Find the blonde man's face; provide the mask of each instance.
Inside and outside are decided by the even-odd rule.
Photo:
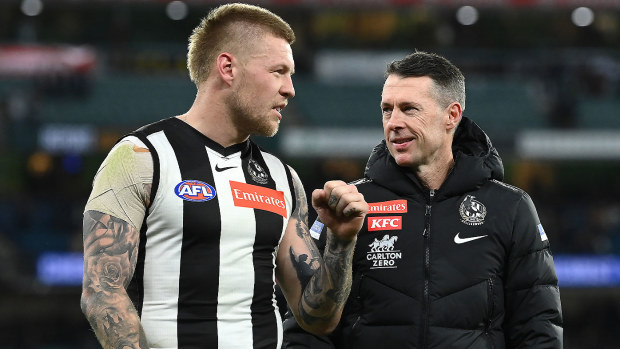
[[[233,120],[238,128],[249,134],[272,136],[276,133],[283,115],[281,110],[288,104],[288,99],[294,97],[295,93],[292,81],[292,75],[294,71],[294,61],[291,47],[286,40],[267,33],[256,42],[250,45],[250,51],[241,56],[238,68],[238,76],[233,85],[233,91],[230,102]]]

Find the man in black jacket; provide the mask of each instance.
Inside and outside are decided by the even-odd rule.
[[[338,328],[329,338],[311,336],[298,329],[292,317],[285,321],[284,348],[460,348],[562,348],[563,336],[560,296],[549,242],[531,199],[523,190],[504,183],[501,159],[485,133],[471,120],[462,116],[465,105],[464,77],[457,67],[441,56],[422,52],[417,52],[388,65],[381,104],[385,140],[374,149],[368,161],[364,177],[356,185],[370,206],[365,223],[358,236],[353,263],[353,286]]]

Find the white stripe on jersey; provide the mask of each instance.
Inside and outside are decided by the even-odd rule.
[[[217,316],[218,348],[253,348],[253,339],[251,309],[254,285],[253,248],[255,237],[256,225],[253,209],[234,206],[229,181],[245,182],[243,170],[239,152],[225,158],[213,150],[206,148],[208,153],[220,208],[221,229],[220,244],[220,262]],[[234,166],[234,168],[227,169],[219,172],[215,169],[216,165],[221,168]]]
[[[144,266],[144,297],[141,318],[142,325],[152,348],[177,348],[177,324],[180,265],[183,234],[183,200],[176,200],[174,192],[158,190],[150,208],[150,212],[161,207],[164,201],[167,209],[159,209],[161,215],[149,216],[147,223],[148,228]],[[163,130],[147,137],[155,148],[160,159],[176,159],[174,151],[165,136]],[[160,175],[159,188],[165,188],[173,187],[182,180],[177,161],[167,161],[167,175]],[[157,263],[157,260],[163,260],[167,263]],[[164,174],[164,169],[160,169],[160,173]],[[167,183],[160,182],[167,179]],[[165,161],[160,161],[160,165]]]
[[[288,177],[286,173],[285,165],[277,158],[271,154],[263,152],[262,154],[265,162],[269,168],[272,178],[277,179],[287,179]],[[293,212],[291,210],[294,205],[292,201],[296,198],[290,198],[289,200],[289,195],[285,195],[285,197],[287,208],[287,218],[283,218],[283,228],[281,237],[278,243],[280,243],[285,231],[288,220]],[[287,180],[276,181],[276,190],[284,192],[286,194],[291,192],[291,189]],[[275,268],[275,261],[274,266]]]
[[[263,153],[263,158],[268,167],[269,167],[272,178],[284,179],[288,178],[286,172],[284,165],[274,156],[268,153]],[[289,195],[285,195],[285,198],[287,206],[287,218],[283,218],[283,227],[279,242],[274,251],[272,262],[274,266],[274,271],[272,276],[275,286],[275,268],[276,264],[275,262],[278,249],[287,227],[288,220],[291,217],[294,197],[293,197],[288,200]],[[277,349],[281,348],[283,336],[282,320],[278,308],[274,292],[273,301],[277,322],[278,338]],[[291,189],[287,180],[282,181],[276,181],[276,190],[286,193],[290,193]]]

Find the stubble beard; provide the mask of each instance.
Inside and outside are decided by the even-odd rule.
[[[388,150],[390,154],[394,159],[394,160],[399,166],[407,168],[415,168],[420,165],[420,154],[411,150],[403,153],[397,151],[392,147],[388,145]]]
[[[277,133],[279,126],[279,122],[273,124],[270,119],[271,115],[260,115],[256,109],[252,107],[251,103],[238,92],[240,91],[236,91],[230,95],[228,103],[230,107],[231,115],[233,122],[239,130],[250,135],[257,135],[261,136],[272,137]]]

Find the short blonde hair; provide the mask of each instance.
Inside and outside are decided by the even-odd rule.
[[[232,3],[219,6],[213,9],[209,13],[193,31],[189,39],[187,66],[192,81],[198,86],[207,79],[216,58],[220,53],[228,51],[235,54],[239,54],[245,51],[262,36],[268,33],[284,39],[291,45],[295,40],[295,35],[290,25],[277,15],[268,10],[257,6],[239,3]]]

